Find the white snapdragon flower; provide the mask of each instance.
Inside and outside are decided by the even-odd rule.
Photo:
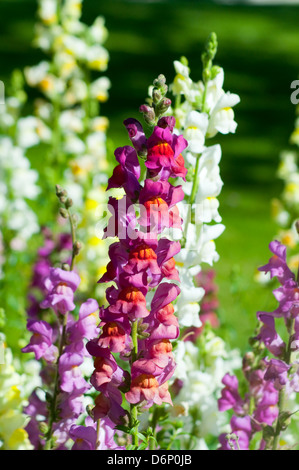
[[[299,205],[299,173],[293,173],[288,179],[284,188],[282,195],[282,199],[288,204],[293,207]]]
[[[196,226],[190,222],[186,231],[186,244],[176,256],[178,263],[182,263],[184,267],[200,266],[203,262],[211,265],[219,259],[219,256],[216,250],[216,246],[214,240],[218,238],[223,233],[225,226],[219,223],[218,224],[210,225],[204,224]]]
[[[77,67],[77,63],[76,59],[73,54],[72,54],[68,52],[62,51],[55,54],[54,60],[56,65],[60,72],[60,76],[64,79],[67,79],[71,77],[74,73]]]
[[[29,148],[38,144],[41,142],[49,142],[51,138],[52,133],[50,129],[46,126],[42,120],[33,116],[29,116],[24,118],[20,118],[17,123],[17,135],[18,145],[23,148]]]
[[[226,372],[232,373],[235,370],[241,368],[242,360],[238,350],[227,351],[223,340],[210,330],[205,330],[202,334],[200,341],[196,343],[189,341],[179,342],[174,350],[174,354],[177,365],[172,381],[178,379],[182,381],[183,385],[178,394],[174,399],[174,410],[179,411],[180,418],[183,422],[183,428],[184,432],[181,437],[182,444],[191,442],[189,437],[185,433],[196,436],[195,448],[199,448],[203,443],[202,441],[208,436],[219,436],[220,433],[224,432],[228,419],[224,413],[219,414],[217,401],[220,395],[223,385],[221,381]],[[194,437],[192,441],[194,447]],[[183,404],[188,403],[187,407]]]
[[[94,41],[99,44],[103,44],[106,41],[108,34],[107,28],[105,26],[105,22],[104,18],[100,16],[101,17],[97,17],[92,25],[89,29],[89,34],[93,40]]]
[[[200,101],[202,93],[198,85],[192,81],[189,75],[190,71],[189,66],[185,65],[180,61],[174,61],[174,67],[177,74],[174,79],[173,83],[170,88],[174,95],[184,95],[187,101],[194,103]]]
[[[295,122],[295,128],[290,137],[290,143],[299,146],[299,118],[297,118]]]
[[[34,200],[40,192],[40,188],[37,186],[38,176],[37,171],[31,169],[24,172],[24,168],[15,168],[10,182],[10,185],[15,197],[18,198],[24,198]]]
[[[109,124],[109,121],[107,117],[103,116],[97,116],[96,118],[92,119],[91,124],[91,130],[97,132],[106,132],[108,128]]]
[[[56,22],[57,20],[57,0],[40,0],[39,3],[38,14],[41,19],[46,25],[50,25]]]
[[[50,68],[50,64],[46,61],[43,61],[38,64],[39,65],[28,67],[27,66],[24,70],[25,78],[28,84],[33,87],[38,85],[44,80],[48,73]]]
[[[70,132],[69,132],[65,134],[64,141],[64,150],[67,154],[76,155],[80,155],[84,153],[86,149],[86,145],[84,141],[74,133]]]
[[[208,115],[205,113],[200,113],[194,110],[191,110],[186,117],[183,134],[188,142],[188,151],[198,154],[202,152],[204,148],[205,141],[205,137],[209,124]]]
[[[51,120],[51,114],[53,110],[53,106],[47,101],[41,98],[39,98],[34,101],[34,103],[35,115],[41,119],[46,122]]]
[[[209,125],[207,133],[207,137],[213,137],[219,132],[223,134],[234,133],[238,124],[234,121],[234,114],[232,107],[239,103],[240,99],[238,95],[228,92],[224,92],[223,88],[224,76],[224,72],[222,68],[219,68],[218,72],[213,80],[210,80],[206,85],[207,89],[206,94],[206,106],[209,110]]]
[[[65,0],[63,5],[62,12],[62,16],[66,16],[71,18],[74,20],[79,20],[81,16],[82,12],[82,1],[84,0]]]
[[[84,111],[80,108],[76,109],[71,109],[63,111],[60,115],[59,119],[59,123],[62,129],[65,130],[80,134],[81,133],[83,132],[84,128],[83,122],[84,116]]]
[[[277,176],[283,180],[287,180],[292,174],[297,172],[298,170],[297,162],[298,158],[297,153],[294,151],[283,151],[280,156],[280,161],[279,166],[277,172]]]
[[[179,296],[175,305],[175,310],[179,320],[180,325],[187,327],[193,326],[200,327],[202,323],[199,317],[200,306],[199,305],[200,300],[202,299],[205,293],[204,289],[200,287],[196,287],[193,281],[193,277],[188,269],[180,267],[180,263],[177,263],[177,267],[181,281],[180,286],[181,291]]]
[[[222,219],[218,211],[219,205],[219,200],[215,197],[207,197],[207,198],[197,203],[195,209],[195,223],[209,223],[213,221],[220,223]]]
[[[94,160],[92,156],[88,155],[83,155],[70,162],[70,167],[71,165],[72,172],[76,180],[86,180],[87,177],[91,172],[94,166]]]
[[[219,132],[223,134],[234,133],[237,127],[237,123],[234,119],[234,112],[232,107],[239,103],[240,99],[238,95],[227,92],[218,100],[215,106],[210,113],[209,125],[207,133],[207,137],[213,137]]]
[[[177,364],[174,375],[174,379],[178,378],[182,380],[187,380],[189,372],[194,371],[194,365],[198,364],[199,358],[199,353],[198,349],[196,345],[190,341],[179,341],[176,347],[174,352],[175,358]]]
[[[108,92],[111,86],[111,84],[110,80],[106,77],[101,77],[91,83],[90,89],[90,93],[92,97],[96,98],[97,100],[101,102],[105,102],[108,98],[109,97]]]
[[[78,78],[73,78],[75,79],[72,79],[67,90],[63,97],[63,104],[66,106],[71,106],[77,103],[79,103],[83,101],[87,98],[88,94],[88,87],[86,83],[82,80]]]
[[[81,60],[85,59],[88,49],[86,42],[84,40],[73,35],[69,35],[65,34],[63,37],[63,46],[66,52],[80,60]]]
[[[87,62],[89,68],[93,70],[102,71],[106,71],[107,69],[109,57],[109,53],[108,53],[107,49],[106,49],[100,45],[92,45],[87,49],[85,58]]]
[[[87,148],[87,152],[96,157],[102,158],[106,157],[106,135],[102,132],[93,132],[87,137],[86,142]]]
[[[29,207],[23,199],[16,199],[10,203],[11,218],[10,216],[7,222],[8,228],[14,231],[18,232],[19,238],[26,240],[30,239],[33,234],[37,233],[40,229],[37,218],[35,214]]]
[[[199,161],[198,178],[198,191],[196,197],[196,202],[198,203],[202,201],[208,197],[217,197],[220,193],[223,185],[223,181],[221,180],[220,173],[219,165],[221,157],[221,148],[218,144],[213,146],[205,148],[201,156]]]

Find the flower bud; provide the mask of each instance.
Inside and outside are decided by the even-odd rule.
[[[86,411],[88,415],[92,418],[94,417],[93,409],[93,405],[91,404],[90,404],[86,406]]]
[[[152,94],[154,104],[158,104],[161,100],[162,99],[162,95],[160,91],[158,90],[160,89],[154,88]]]
[[[268,425],[264,427],[263,432],[263,438],[267,444],[275,435],[275,433],[274,428]]]
[[[70,271],[70,267],[68,263],[63,263],[62,265],[62,269],[65,271]]]
[[[56,185],[56,194],[59,199],[63,198],[61,197],[66,197],[67,195],[67,191],[63,189],[60,185]]]
[[[48,432],[48,428],[49,429],[47,424],[45,422],[41,422],[40,424],[39,422],[39,428],[40,432],[44,435]]]
[[[155,118],[156,118],[154,109],[151,107],[147,105],[141,105],[139,109],[140,112],[143,113],[144,117],[146,123],[150,125],[155,125]]]
[[[82,247],[82,244],[78,241],[77,240],[74,244],[73,250],[75,255],[78,255]]]
[[[69,216],[68,211],[64,208],[60,208],[59,211],[60,215],[64,218],[67,219]]]
[[[165,98],[160,102],[159,102],[156,108],[157,115],[162,115],[167,111],[171,104],[171,100],[167,98]]]
[[[71,207],[73,204],[73,200],[71,198],[67,198],[65,202],[65,206],[67,209]]]

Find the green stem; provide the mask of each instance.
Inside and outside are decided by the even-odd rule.
[[[138,353],[138,335],[137,337],[138,324],[136,320],[132,322],[131,338],[132,337],[133,346],[131,358],[131,366],[136,361]],[[130,407],[130,411],[132,423],[136,422],[138,418],[138,414],[137,405],[135,404],[131,404]],[[132,437],[132,443],[134,446],[138,446],[138,425],[134,427]]]
[[[279,412],[278,417],[276,422],[274,439],[273,440],[272,450],[277,450],[280,435],[281,431],[280,418],[284,412],[286,395],[285,393],[285,389],[283,388],[279,391],[279,395],[278,406]],[[294,325],[295,319],[292,319],[288,327],[289,337],[288,345],[285,354],[284,358],[284,362],[288,365],[290,365],[291,359],[291,350],[292,336]]]
[[[100,445],[100,424],[101,420],[99,418],[97,421],[96,431],[97,433],[96,449],[97,450]]]
[[[189,204],[191,205],[193,204],[196,197],[198,186],[198,179],[199,163],[201,154],[198,154],[197,156],[195,170],[194,176],[191,193],[189,200]]]
[[[60,358],[62,354],[65,343],[65,337],[66,329],[68,314],[63,316],[62,325],[62,330],[59,344],[58,357],[56,363],[56,369],[54,383],[54,387],[53,396],[51,400],[50,408],[49,413],[49,421],[48,426],[49,426],[46,438],[45,450],[51,450],[52,446],[53,425],[56,419],[57,411],[57,399],[59,391],[59,364]]]
[[[70,270],[72,270],[73,269],[74,261],[76,254],[75,250],[76,236],[74,221],[72,215],[68,209],[68,212],[69,218],[71,231],[72,243],[72,257],[71,261]]]

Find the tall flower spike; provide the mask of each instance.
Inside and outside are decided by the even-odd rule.
[[[67,449],[71,426],[76,425],[79,418],[84,413],[83,398],[90,386],[84,379],[81,367],[88,355],[85,345],[85,340],[93,338],[98,331],[98,325],[97,312],[100,308],[95,300],[90,298],[80,306],[78,317],[71,313],[76,309],[75,294],[80,283],[80,277],[74,270],[74,261],[79,252],[80,245],[76,238],[74,222],[74,215],[70,210],[72,203],[66,191],[59,186],[56,186],[56,193],[62,205],[60,212],[63,217],[69,219],[71,228],[72,238],[71,248],[72,254],[69,263],[64,263],[62,268],[46,267],[49,271],[44,281],[44,289],[45,299],[41,302],[40,307],[48,310],[47,321],[38,319],[39,311],[35,312],[36,317],[28,320],[27,328],[32,334],[29,344],[22,351],[26,353],[33,352],[37,361],[41,359],[43,367],[41,371],[42,385],[34,391],[29,399],[29,404],[25,409],[26,414],[31,418],[26,428],[30,441],[35,449]],[[40,255],[49,255],[53,249],[53,244],[48,243],[40,251]],[[41,388],[44,393],[41,397]]]
[[[141,107],[146,123],[152,125],[151,135],[147,138],[140,122],[132,118],[123,121],[133,145],[117,149],[114,153],[119,164],[109,181],[108,188],[123,187],[125,194],[122,200],[111,200],[113,205],[106,235],[112,233],[118,237],[118,242],[112,244],[109,251],[110,261],[107,266],[107,272],[98,282],[114,281],[116,287],[109,287],[106,292],[108,307],[99,309],[102,329],[99,338],[88,343],[88,350],[95,358],[95,370],[92,376],[92,383],[99,392],[93,412],[94,419],[107,416],[117,425],[121,424],[121,416],[128,415],[129,423],[124,429],[132,435],[132,445],[138,446],[138,406],[142,404],[149,409],[153,404],[172,403],[167,383],[175,369],[171,340],[179,337],[179,329],[172,304],[180,293],[180,288],[170,280],[179,280],[173,256],[180,250],[180,244],[164,236],[165,229],[172,227],[181,228],[182,221],[176,205],[185,197],[181,187],[170,184],[167,179],[187,175],[181,152],[187,147],[187,142],[183,137],[172,133],[174,120],[161,117],[170,103],[165,97],[167,89],[164,76],[160,76],[154,82],[151,107]],[[137,153],[145,159],[147,173],[143,185],[140,179],[140,168],[137,158]],[[129,374],[118,366],[113,355],[119,352],[122,359],[129,362]],[[121,392],[125,393],[124,409],[121,408],[122,398]],[[152,288],[155,292],[151,303],[149,293]],[[139,214],[135,214],[134,203],[139,209]]]
[[[218,425],[212,426],[213,420],[207,410],[217,409],[217,398],[221,385],[220,377],[205,362],[204,357],[201,361],[195,357],[212,346],[203,344],[212,334],[208,322],[214,326],[218,323],[215,312],[209,312],[207,317],[199,315],[207,308],[205,286],[197,281],[198,277],[204,270],[213,266],[220,259],[216,249],[216,241],[225,229],[219,211],[219,197],[223,184],[220,173],[220,165],[222,154],[221,146],[215,141],[213,145],[209,144],[209,138],[217,138],[218,133],[226,134],[235,132],[237,125],[235,121],[233,108],[240,100],[238,95],[223,91],[224,70],[214,64],[217,48],[217,36],[213,33],[209,36],[202,55],[202,80],[194,81],[191,77],[188,60],[184,57],[174,62],[175,76],[170,88],[174,96],[173,114],[176,119],[174,134],[182,134],[189,144],[183,152],[187,170],[186,181],[182,181],[182,189],[185,194],[184,201],[178,204],[180,214],[183,218],[183,232],[174,235],[181,243],[181,250],[175,257],[180,282],[181,294],[175,306],[180,326],[187,344],[192,341],[193,345],[185,344],[179,346],[174,353],[185,365],[184,380],[176,399],[190,402],[190,409],[182,407],[186,416],[186,429],[200,429],[200,435],[204,438],[208,429],[217,436]],[[209,390],[209,401],[203,396],[200,406],[192,397],[188,398],[188,393],[198,381],[205,380],[205,388]],[[189,352],[194,350],[194,364],[204,364],[205,369],[211,372],[200,377],[188,366]],[[228,361],[226,371],[232,373],[234,368],[234,361]],[[224,347],[219,349],[218,362],[223,362]],[[163,127],[173,126],[173,122],[164,122]],[[209,344],[219,341],[214,337]],[[182,373],[176,378],[181,380]],[[185,354],[181,353],[185,347]]]
[[[259,327],[256,336],[251,339],[253,350],[245,355],[243,361],[243,372],[247,385],[247,393],[242,401],[238,391],[238,382],[236,377],[225,376],[223,380],[225,387],[222,391],[219,401],[219,408],[221,412],[232,408],[235,414],[231,421],[232,432],[237,435],[242,443],[241,449],[254,449],[254,438],[257,432],[262,431],[262,439],[259,443],[259,450],[276,450],[280,448],[280,441],[282,434],[289,427],[292,414],[297,406],[293,397],[299,391],[298,384],[298,365],[293,353],[297,353],[298,349],[297,335],[298,331],[298,297],[299,287],[294,275],[287,265],[286,256],[286,247],[276,240],[270,243],[269,247],[273,254],[268,264],[259,269],[271,273],[271,277],[276,277],[281,286],[273,292],[280,305],[272,312],[258,312]],[[278,332],[277,317],[282,317],[285,321],[287,344],[282,340]],[[235,428],[239,416],[250,424],[246,431],[246,438],[244,438],[244,430],[242,426]],[[225,441],[224,433],[219,439],[223,450],[230,450],[230,446]],[[291,445],[286,434],[284,434],[284,439]]]
[[[103,289],[98,285],[94,286],[93,279],[104,271],[106,262],[107,242],[102,240],[101,221],[102,207],[107,204],[105,189],[109,167],[107,160],[106,134],[109,123],[107,118],[101,114],[101,106],[109,99],[110,79],[105,75],[109,60],[109,54],[104,45],[108,35],[104,17],[98,16],[91,25],[86,25],[82,20],[83,1],[65,0],[38,0],[38,20],[36,26],[34,44],[45,56],[37,65],[24,68],[24,74],[27,85],[35,90],[37,97],[33,103],[32,116],[19,119],[18,126],[24,147],[32,145],[39,146],[43,145],[44,163],[40,172],[45,181],[57,181],[67,188],[81,221],[78,230],[86,255],[77,257],[77,266],[82,278],[80,290],[87,296],[94,295],[92,288],[96,289],[98,295],[104,295]],[[55,200],[49,197],[49,186],[44,185],[42,196],[47,196],[48,219],[52,219],[55,209]],[[93,263],[93,259],[103,259],[102,265]]]

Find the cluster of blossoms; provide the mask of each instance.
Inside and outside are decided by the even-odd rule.
[[[101,241],[94,230],[99,218],[98,207],[107,203],[104,190],[108,176],[106,132],[108,127],[108,119],[100,114],[100,104],[105,102],[109,96],[110,80],[105,76],[98,76],[107,69],[109,57],[108,51],[103,46],[108,34],[103,17],[97,17],[91,27],[80,21],[82,13],[82,1],[66,0],[40,0],[38,12],[39,22],[36,27],[35,45],[49,57],[37,65],[25,68],[25,78],[28,85],[36,89],[40,95],[34,100],[34,116],[26,117],[19,120],[19,126],[24,132],[24,141],[36,145],[41,144],[46,145],[44,172],[46,181],[49,186],[43,189],[47,192],[58,181],[67,189],[80,216],[80,224],[78,228],[85,252],[83,258],[76,260],[82,281],[79,289],[90,293],[93,280],[103,268],[98,266],[98,260],[102,258],[104,267],[107,254],[107,243]],[[55,170],[56,164],[60,168],[59,173]]]
[[[181,213],[187,212],[184,216],[182,250],[176,258],[181,279],[181,287],[182,291],[178,305],[178,314],[181,326],[189,326],[200,327],[201,323],[199,317],[200,303],[205,290],[195,285],[194,276],[200,272],[203,262],[211,265],[219,259],[214,240],[220,236],[224,229],[218,210],[219,206],[218,198],[223,185],[220,175],[221,146],[217,144],[207,147],[206,140],[212,138],[219,132],[223,134],[234,133],[237,127],[232,107],[239,102],[239,96],[223,90],[224,73],[222,68],[212,64],[217,50],[217,40],[215,34],[211,34],[205,51],[202,55],[203,71],[203,80],[195,83],[190,77],[190,71],[186,58],[174,62],[176,75],[171,88],[172,92],[175,97],[175,103],[173,111],[176,118],[176,132],[184,135],[188,142],[188,147],[184,154],[188,172],[186,180],[183,184],[183,188],[185,195],[184,205],[181,205]]]
[[[251,341],[254,350],[245,354],[243,361],[243,373],[247,383],[247,392],[242,399],[237,377],[229,374],[225,375],[223,379],[224,388],[219,401],[219,411],[233,410],[234,414],[231,419],[231,435],[221,434],[220,441],[222,450],[239,449],[243,450],[255,448],[276,450],[281,444],[281,434],[288,429],[294,410],[296,394],[298,393],[298,361],[296,357],[298,350],[298,281],[286,263],[286,247],[278,241],[272,241],[269,246],[273,255],[267,264],[259,269],[264,272],[270,274],[270,278],[276,277],[281,286],[272,292],[280,305],[272,312],[257,312],[259,325],[256,335]],[[278,331],[280,331],[279,319],[282,319],[286,330],[287,341],[283,341]]]
[[[202,371],[204,364],[200,355],[205,346],[198,337],[202,332],[202,323],[209,322],[214,327],[218,325],[217,317],[213,311],[218,306],[215,296],[215,286],[211,284],[211,278],[203,272],[203,264],[212,266],[219,258],[216,248],[215,241],[225,229],[218,211],[219,205],[218,197],[223,185],[220,173],[221,148],[219,144],[207,146],[206,140],[212,138],[219,132],[223,134],[234,133],[237,127],[232,107],[239,102],[239,97],[223,90],[224,73],[222,68],[212,65],[217,49],[216,35],[212,34],[207,42],[206,51],[202,54],[203,70],[203,80],[196,83],[190,78],[190,71],[186,58],[174,62],[176,75],[170,89],[175,98],[171,111],[176,119],[174,134],[183,134],[189,145],[183,152],[187,173],[182,185],[185,196],[183,201],[177,205],[183,218],[183,230],[177,233],[173,232],[173,237],[181,241],[181,250],[175,256],[177,269],[179,274],[181,293],[175,305],[175,309],[180,325],[184,330],[188,340],[192,339],[189,333],[193,333],[193,343],[187,341],[173,352],[176,360],[181,363],[184,374],[184,381],[185,391],[181,390],[178,399],[189,392],[189,384],[197,381],[195,372],[198,368]],[[202,407],[194,401],[189,409],[183,406],[184,414],[190,415],[186,419],[196,427],[200,426],[204,429],[210,427],[204,422],[209,412],[202,413]],[[205,377],[210,386],[209,391],[209,403],[211,415],[216,411],[219,386],[219,380],[213,378],[213,370],[209,368],[210,374],[206,373]],[[194,366],[186,363],[188,355],[179,353],[183,347],[190,347],[193,351]],[[218,355],[221,363],[226,353],[221,350]],[[203,432],[200,437],[205,437]]]
[[[28,435],[25,429],[27,418],[23,412],[23,408],[26,403],[27,394],[32,390],[34,386],[40,383],[36,379],[37,370],[35,361],[28,361],[24,370],[20,374],[18,369],[20,368],[13,356],[11,349],[7,346],[5,337],[2,333],[0,336],[0,427],[0,450],[31,450],[32,446],[29,440]]]
[[[43,311],[40,306],[40,303],[47,293],[47,289],[45,285],[45,280],[49,277],[51,266],[61,263],[61,264],[70,263],[69,254],[72,249],[72,237],[68,232],[60,233],[56,237],[48,227],[42,227],[41,230],[44,240],[43,246],[38,249],[37,257],[33,266],[32,273],[32,277],[28,289],[28,299],[27,314],[29,319],[41,319]]]
[[[10,85],[6,86],[7,95],[1,107],[0,122],[1,131],[0,144],[0,173],[1,177],[0,214],[0,277],[4,278],[3,286],[5,290],[3,305],[7,317],[5,331],[11,346],[20,347],[22,341],[21,334],[12,336],[12,327],[20,331],[24,323],[26,288],[31,273],[29,268],[34,259],[40,226],[48,225],[56,211],[56,201],[52,194],[52,189],[57,182],[68,188],[79,216],[80,238],[84,247],[84,256],[77,260],[81,278],[80,289],[85,298],[95,295],[92,291],[95,277],[102,273],[106,264],[108,243],[98,238],[95,227],[100,217],[98,208],[107,202],[104,189],[107,182],[106,135],[108,119],[100,114],[100,103],[107,101],[110,84],[108,77],[98,75],[107,69],[109,55],[103,44],[108,35],[103,18],[98,17],[90,27],[80,21],[82,10],[82,0],[39,0],[35,43],[48,57],[36,66],[25,67],[24,73],[17,71],[13,73]],[[32,106],[28,101],[24,86],[34,88],[33,96],[37,96]],[[16,269],[23,270],[22,282],[13,275]]]
[[[22,353],[33,353],[36,361],[41,362],[40,382],[31,394],[24,412],[29,418],[25,430],[34,449],[38,450],[55,448],[60,450],[75,449],[88,449],[94,441],[92,448],[104,449],[117,447],[114,442],[113,427],[108,419],[103,421],[97,428],[86,412],[86,408],[93,400],[88,394],[90,386],[86,379],[90,374],[91,358],[86,348],[86,343],[98,334],[98,322],[99,306],[96,300],[89,298],[76,309],[78,287],[81,280],[74,268],[74,260],[79,251],[79,244],[76,238],[74,222],[75,216],[69,211],[72,202],[64,189],[57,185],[56,193],[64,208],[59,209],[62,216],[70,220],[72,231],[72,238],[65,232],[55,239],[49,229],[44,229],[45,245],[39,250],[30,289],[40,292],[38,296],[31,295],[31,303],[28,310],[27,330],[31,333],[29,344],[22,349]],[[73,256],[67,256],[61,267],[51,267],[56,255],[56,262],[61,261],[70,248]],[[80,423],[84,420],[88,428],[88,436],[82,435]],[[41,295],[44,299],[39,302]]]
[[[186,170],[181,152],[188,146],[184,137],[173,133],[175,121],[173,117],[161,117],[171,103],[165,96],[167,89],[164,76],[160,76],[154,81],[153,96],[153,108],[143,105],[140,109],[144,114],[146,122],[154,125],[151,135],[147,138],[139,121],[132,118],[124,121],[133,145],[116,149],[115,156],[118,163],[109,180],[107,189],[123,187],[125,193],[122,199],[110,198],[108,207],[112,215],[105,231],[105,237],[115,237],[119,239],[110,245],[109,252],[110,261],[107,266],[107,271],[99,282],[114,282],[106,291],[108,306],[100,308],[101,332],[99,337],[88,343],[87,348],[91,355],[95,357],[91,383],[100,394],[96,398],[93,413],[94,420],[107,417],[117,425],[123,424],[125,416],[130,416],[128,425],[133,431],[132,445],[138,446],[138,434],[137,407],[143,406],[148,409],[154,404],[171,403],[168,382],[175,368],[171,341],[179,337],[179,325],[174,313],[173,303],[181,292],[177,284],[179,278],[174,259],[180,248],[180,243],[164,236],[163,230],[173,228],[180,229],[182,221],[176,204],[184,198],[182,187],[170,184],[169,178],[186,177]],[[145,159],[146,177],[141,185],[141,170],[138,155]],[[115,357],[118,353],[126,366],[120,367]],[[123,392],[130,411],[123,408]]]
[[[221,392],[223,372],[231,373],[239,368],[241,364],[241,358],[238,350],[228,350],[223,339],[216,335],[210,326],[206,325],[203,331],[195,340],[193,336],[189,336],[183,341],[178,342],[175,354],[177,365],[174,375],[175,380],[171,386],[175,390],[174,407],[172,413],[181,423],[176,438],[181,440],[181,449],[214,450],[217,446],[217,439],[220,433],[226,428],[228,417],[218,412],[217,401]]]
[[[271,209],[272,217],[278,227],[278,233],[276,233],[275,238],[288,247],[289,253],[289,264],[292,269],[296,269],[298,262],[298,256],[297,251],[299,239],[295,224],[299,213],[299,178],[298,155],[297,145],[299,145],[298,134],[298,126],[299,122],[297,117],[295,124],[295,128],[290,137],[290,147],[284,150],[280,153],[279,164],[277,172],[278,178],[282,181],[283,185],[282,193],[279,198],[273,198],[271,202]],[[269,273],[265,274],[258,271],[254,274],[257,282],[268,284],[270,280]]]
[[[43,320],[33,319],[28,320],[27,328],[32,334],[29,344],[22,351],[26,353],[33,352],[37,361],[43,359],[44,366],[41,372],[42,384],[44,389],[42,394],[36,389],[29,398],[29,403],[23,411],[31,418],[26,427],[30,441],[36,450],[55,447],[63,450],[70,439],[70,427],[77,424],[77,420],[84,411],[83,394],[89,389],[89,385],[84,378],[80,367],[88,354],[83,340],[93,338],[97,330],[97,317],[98,303],[93,299],[89,299],[80,306],[78,320],[70,313],[75,309],[74,294],[81,280],[75,271],[67,271],[60,268],[50,268],[49,277],[45,279],[46,296],[41,304],[41,308],[52,309],[57,317],[57,321],[52,323]]]
[[[37,184],[38,180],[38,175],[37,171],[31,168],[27,153],[27,146],[23,145],[22,135],[18,126],[19,118],[27,98],[22,88],[22,78],[19,72],[15,71],[12,76],[11,81],[11,96],[7,96],[5,102],[2,106],[0,116],[0,197],[0,217],[1,229],[0,244],[3,244],[6,250],[21,251],[25,249],[28,241],[34,233],[38,232],[39,228],[37,218],[27,201],[36,199],[40,191]],[[1,267],[6,259],[0,255],[0,277],[1,275]],[[0,254],[4,251],[0,248]]]

